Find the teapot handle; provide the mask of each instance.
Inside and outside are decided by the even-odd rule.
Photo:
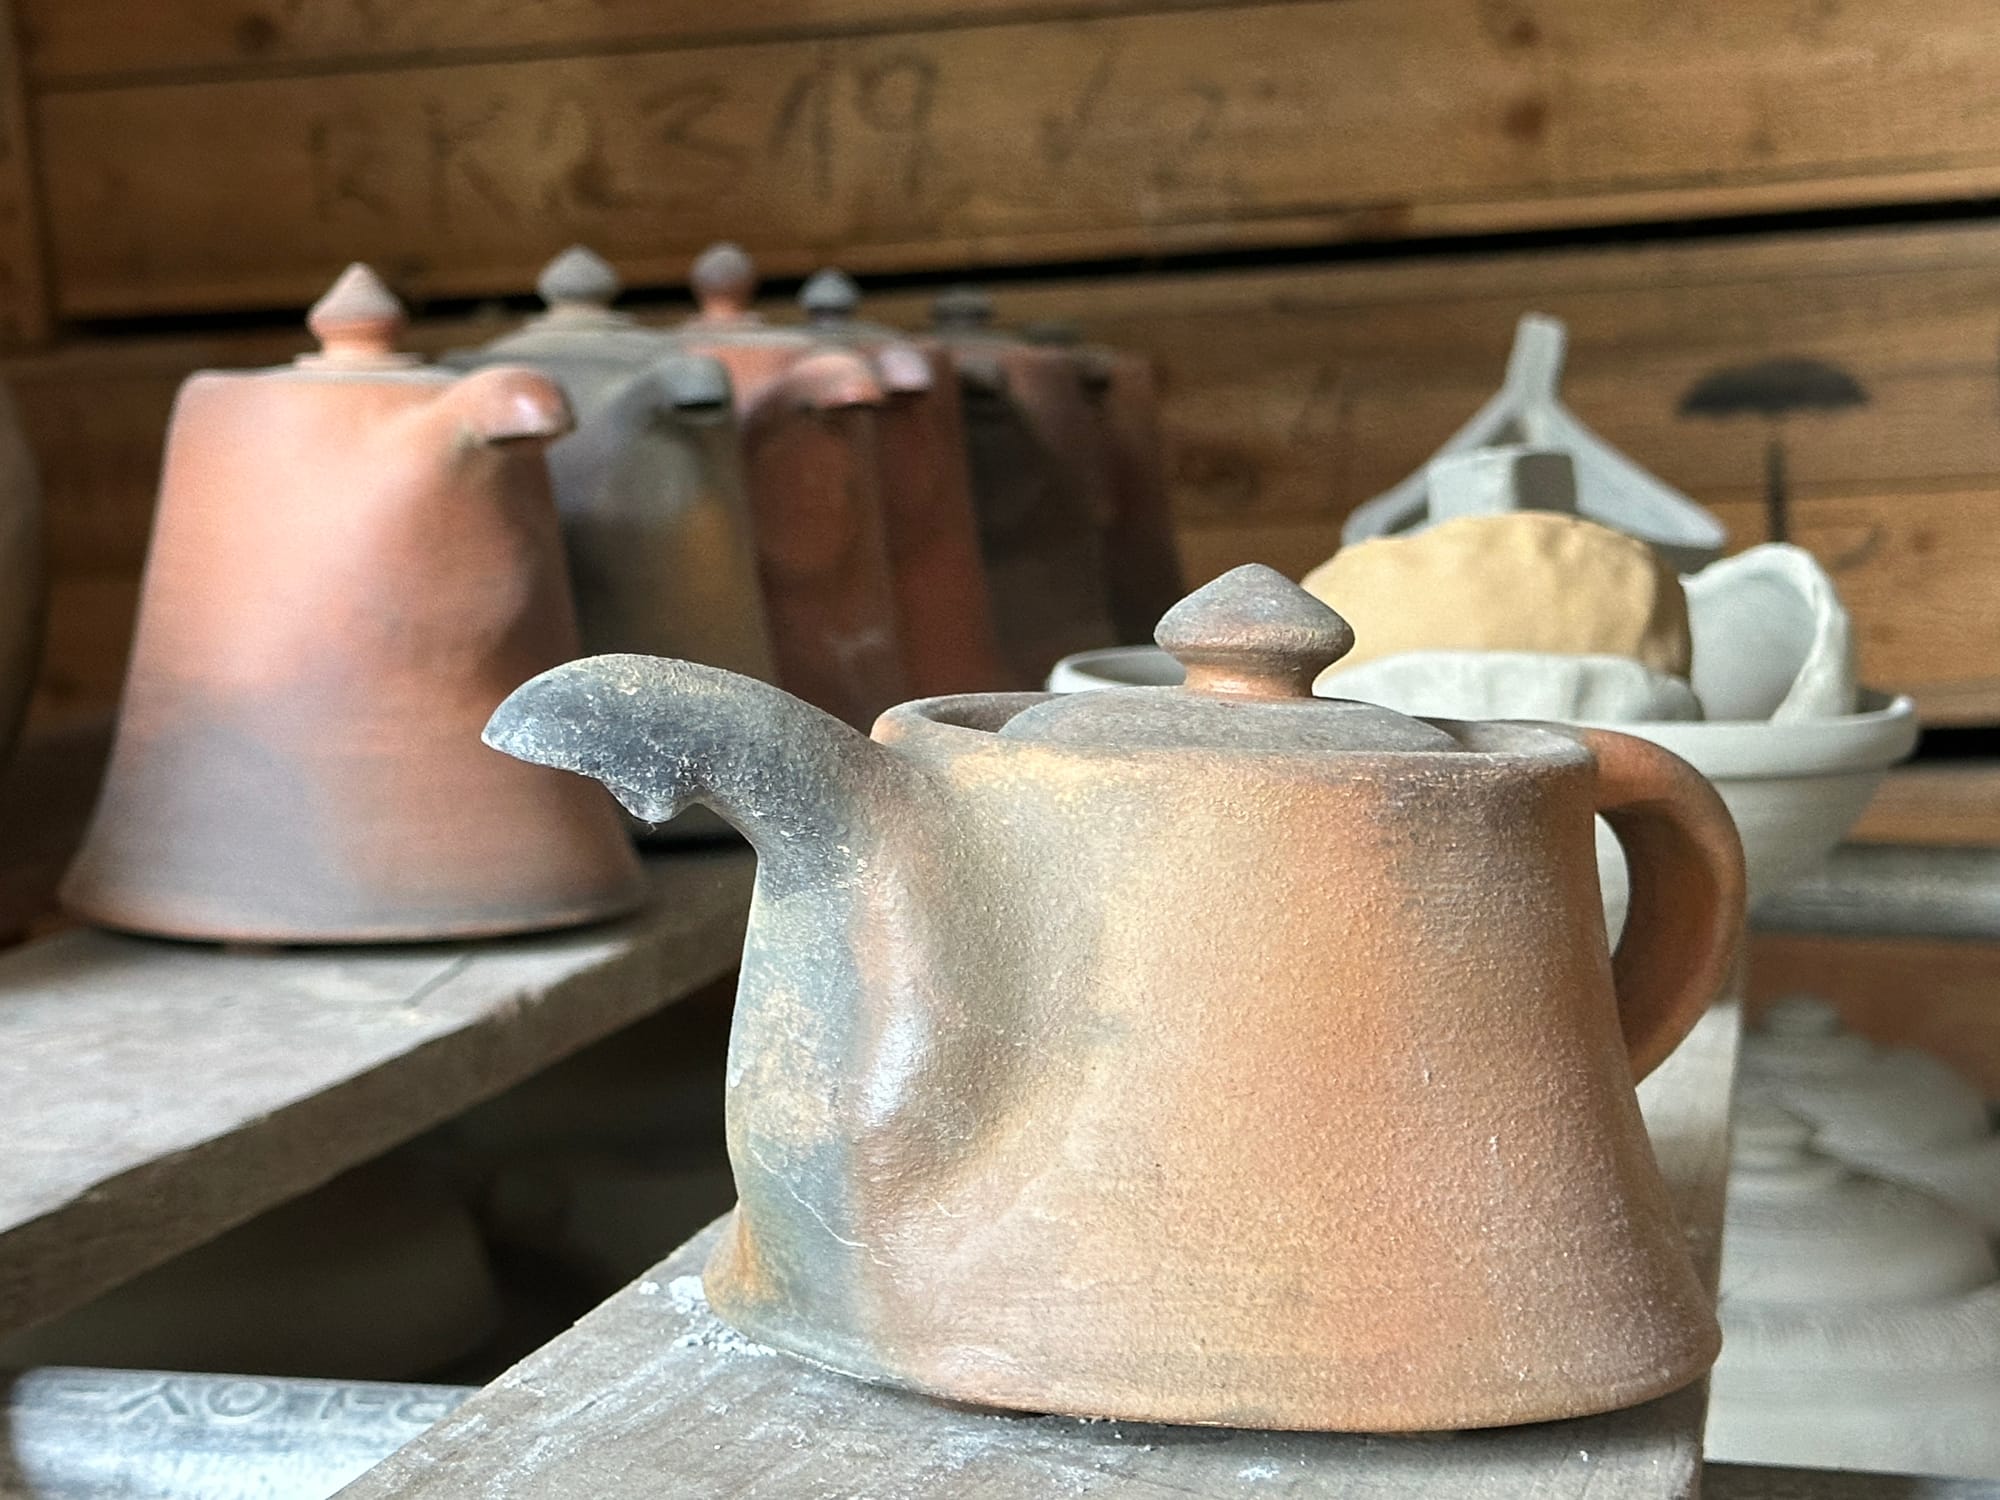
[[[1612,960],[1615,994],[1635,1082],[1663,1062],[1728,984],[1740,951],[1745,922],[1746,882],[1741,843],[1733,819],[1710,783],[1681,758],[1648,741],[1609,730],[1570,728],[1569,732],[1594,754],[1598,767],[1597,807],[1625,852],[1631,882],[1627,920]]]

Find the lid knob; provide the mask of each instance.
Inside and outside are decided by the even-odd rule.
[[[1353,630],[1339,614],[1275,570],[1259,563],[1235,567],[1179,602],[1162,617],[1155,634],[1156,644],[1179,660],[1186,670],[1186,688],[1215,694],[1266,698],[1311,697],[1314,679],[1355,645]]]
[[[307,325],[321,345],[317,363],[375,364],[406,361],[397,353],[397,342],[408,318],[402,303],[371,268],[357,261],[348,267],[308,312]]]
[[[801,288],[798,299],[801,307],[813,321],[838,321],[852,316],[858,308],[861,295],[857,282],[837,268],[825,268],[813,274]]]
[[[932,304],[932,322],[939,328],[968,329],[985,327],[993,321],[994,310],[991,298],[982,288],[970,285],[948,287],[935,297]]]
[[[703,317],[718,319],[740,318],[748,312],[757,288],[757,275],[754,261],[741,247],[731,242],[719,242],[706,249],[696,258],[691,269],[691,287]]]
[[[611,264],[589,248],[580,244],[571,246],[549,262],[542,270],[536,284],[538,294],[550,309],[602,310],[608,308],[622,290],[622,283]]]

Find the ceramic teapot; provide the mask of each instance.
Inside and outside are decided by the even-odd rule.
[[[738,247],[719,244],[696,259],[692,280],[700,311],[677,332],[682,348],[719,359],[730,371],[741,434],[744,467],[778,679],[786,688],[851,724],[863,726],[910,692],[895,579],[890,556],[881,464],[880,415],[886,396],[874,371],[855,353],[828,349],[801,331],[768,326],[751,306],[757,286],[754,265]]]
[[[551,444],[548,458],[586,653],[627,651],[687,658],[768,679],[774,675],[726,367],[713,358],[684,352],[672,338],[611,309],[621,285],[610,265],[580,245],[551,261],[537,282],[548,311],[513,333],[446,359],[454,368],[475,369],[502,362],[536,368],[560,384],[577,421],[575,431]]]
[[[119,724],[99,804],[61,892],[71,911],[102,925],[170,936],[258,942],[362,942],[463,937],[561,926],[624,912],[643,897],[640,873],[616,806],[570,778],[534,772],[478,744],[479,727],[512,687],[580,650],[543,449],[571,425],[560,390],[525,368],[496,368],[459,378],[394,351],[403,309],[366,267],[354,266],[311,311],[322,351],[275,370],[196,373],[177,398]]]
[[[1185,688],[952,697],[894,708],[867,738],[767,685],[695,665],[626,656],[574,662],[521,687],[495,715],[486,737],[509,754],[602,779],[637,816],[660,820],[702,802],[736,823],[760,854],[728,1066],[728,1130],[741,1205],[705,1279],[717,1313],[753,1337],[860,1376],[968,1402],[1124,1419],[1348,1430],[1469,1428],[1576,1415],[1640,1401],[1696,1379],[1716,1355],[1717,1325],[1676,1228],[1632,1092],[1722,989],[1741,934],[1744,877],[1733,825],[1708,784],[1672,755],[1610,731],[1432,721],[1310,696],[1314,677],[1353,643],[1346,622],[1270,568],[1229,572],[1167,613],[1156,638],[1189,668]],[[1618,829],[1637,872],[1631,931],[1606,953],[1591,830],[1600,812]]]
[[[808,280],[799,294],[809,334],[827,347],[853,350],[871,360],[886,395],[878,420],[880,470],[886,536],[909,686],[919,696],[1020,687],[1002,656],[994,622],[971,492],[960,394],[947,356],[935,342],[914,341],[896,330],[856,318],[861,293],[853,280],[837,270],[823,270]]]
[[[973,497],[1002,646],[1021,681],[1040,682],[1058,658],[1078,651],[1121,643],[1107,591],[1107,533],[1113,519],[1111,452],[1081,365],[1064,349],[1030,343],[994,327],[991,300],[969,286],[942,293],[933,304],[933,335],[950,353],[964,402]]]

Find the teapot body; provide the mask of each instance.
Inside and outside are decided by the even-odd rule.
[[[1123,1419],[1352,1430],[1470,1427],[1580,1415],[1677,1389],[1708,1367],[1718,1348],[1713,1311],[1683,1248],[1638,1114],[1603,933],[1592,844],[1598,769],[1576,742],[1529,726],[1464,726],[1471,754],[1250,757],[1194,748],[1125,750],[1011,741],[994,731],[1037,697],[934,700],[885,714],[875,737],[908,767],[892,816],[852,816],[838,874],[767,854],[746,951],[729,1072],[729,1139],[742,1203],[706,1277],[717,1313],[754,1337],[864,1377],[965,1401]]]
[[[493,755],[476,738],[492,707],[523,679],[577,654],[579,643],[541,444],[568,422],[559,391],[527,370],[492,370],[455,382],[433,370],[286,371],[195,375],[177,399],[117,736],[98,809],[62,891],[70,909],[98,924],[172,936],[260,942],[347,942],[458,937],[565,925],[628,910],[641,896],[639,873],[615,807],[594,788]]]

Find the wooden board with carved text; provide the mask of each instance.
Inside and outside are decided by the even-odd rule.
[[[1056,281],[999,288],[1003,317],[1074,320],[1095,337],[1150,353],[1161,365],[1176,517],[1192,575],[1203,578],[1243,560],[1265,560],[1296,576],[1333,550],[1343,515],[1420,463],[1496,386],[1517,316],[1535,308],[1567,319],[1572,341],[1566,397],[1605,438],[1719,511],[1740,545],[1763,537],[1766,446],[1783,442],[1791,476],[1791,533],[1829,563],[1858,615],[1864,672],[1877,684],[1915,693],[1930,723],[2000,723],[2000,487],[2000,226],[1730,238],[1681,245],[1421,258],[1402,262]],[[168,410],[177,382],[193,367],[283,360],[303,345],[303,332],[89,342],[3,363],[43,461],[57,584],[45,701],[89,709],[115,696]],[[1838,410],[1715,418],[1683,413],[1683,396],[1706,375],[1782,357],[1808,358],[1849,376],[1862,399]],[[411,342],[434,350],[491,337],[501,321],[420,322]],[[868,311],[901,323],[922,321],[923,298],[907,294],[869,299]]]
[[[525,285],[539,260],[572,239],[589,240],[645,282],[675,282],[701,244],[727,233],[790,272],[837,252],[859,268],[933,268],[1643,221],[2000,194],[2000,93],[1989,87],[1995,23],[1989,0],[1879,0],[1871,5],[1629,0],[1309,0],[1132,11],[1108,3],[1068,7],[1071,18],[989,23],[968,7],[852,0],[773,36],[750,15],[744,40],[715,40],[715,23],[644,22],[629,3],[589,20],[567,3],[541,21],[494,21],[539,7],[409,7],[368,5],[246,6],[218,34],[216,1],[194,8],[36,0],[27,15],[40,77],[34,109],[57,305],[70,318],[303,304],[345,260],[363,257],[428,293],[476,294]],[[132,71],[157,52],[183,71]],[[116,15],[147,14],[129,40]]]

